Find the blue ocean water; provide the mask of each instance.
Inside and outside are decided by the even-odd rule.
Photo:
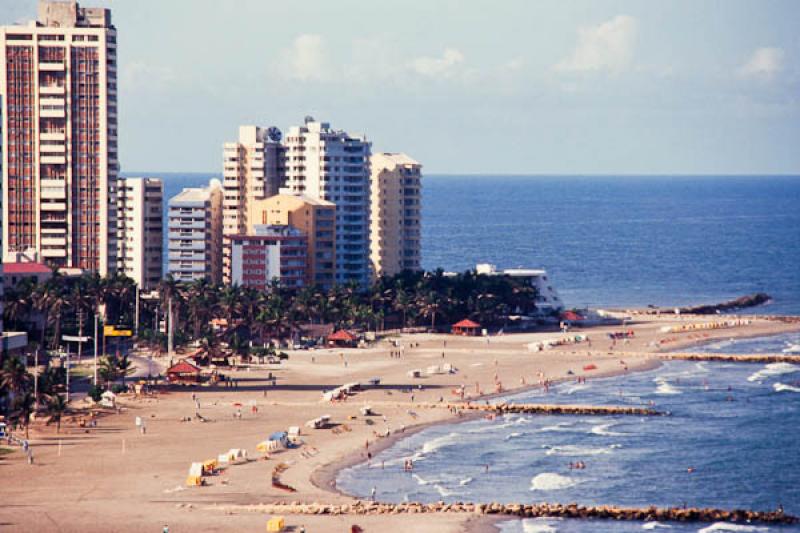
[[[800,514],[800,470],[797,466],[800,425],[800,365],[782,363],[766,365],[674,361],[648,372],[590,381],[586,384],[565,383],[548,392],[533,391],[511,397],[510,401],[527,402],[651,405],[671,413],[668,417],[616,417],[507,415],[493,421],[482,419],[428,428],[375,455],[370,466],[364,464],[342,471],[336,485],[346,492],[366,497],[375,486],[379,500],[549,502],[638,506],[705,506],[770,510],[782,504],[789,513]],[[800,333],[742,341],[722,342],[703,348],[708,351],[800,353]],[[503,531],[587,531],[586,521],[510,521]],[[597,522],[592,531],[631,531],[643,529],[643,523]],[[674,531],[696,531],[705,526],[670,524]],[[403,472],[402,465],[406,458],[414,459],[414,474]],[[570,469],[569,462],[584,461],[586,469]],[[771,528],[763,530],[800,531],[800,528]]]
[[[465,270],[482,261],[502,267],[545,267],[568,306],[666,306],[697,303],[712,303],[759,291],[770,293],[775,300],[759,312],[778,314],[800,314],[800,201],[800,177],[664,176],[581,177],[577,176],[434,176],[424,178],[423,207],[423,265],[426,269]],[[201,186],[216,174],[192,174],[144,173],[165,179],[165,196],[169,198],[189,186]]]

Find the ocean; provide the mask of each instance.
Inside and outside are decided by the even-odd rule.
[[[800,177],[751,176],[747,177],[721,176],[472,176],[434,175],[423,179],[423,265],[425,269],[466,270],[478,263],[491,263],[501,267],[544,267],[569,307],[676,305],[717,302],[760,291],[773,295],[773,302],[757,312],[800,315]],[[158,176],[165,180],[165,198],[176,195],[183,187],[204,185],[213,174],[130,173],[134,175]]]
[[[767,365],[672,361],[655,370],[631,375],[558,385],[546,393],[539,390],[508,396],[504,400],[523,403],[580,403],[645,406],[655,403],[655,408],[672,413],[667,417],[627,417],[506,415],[493,421],[483,419],[430,427],[373,456],[371,467],[363,463],[340,472],[336,487],[350,494],[367,497],[375,486],[379,501],[456,501],[549,502],[633,506],[692,506],[773,510],[782,504],[788,513],[800,514],[800,470],[796,465],[800,422],[800,365],[781,363]],[[560,531],[638,531],[657,527],[677,531],[800,531],[800,527],[746,526],[666,524],[599,522],[591,523],[575,520],[509,520],[503,524],[503,532]],[[734,353],[782,352],[800,354],[800,333],[744,340],[720,342],[704,347],[704,351]],[[402,471],[405,458],[414,459],[414,474]],[[569,462],[584,461],[586,469],[571,470]]]

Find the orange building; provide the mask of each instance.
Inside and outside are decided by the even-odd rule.
[[[289,226],[301,231],[308,237],[307,271],[309,285],[316,285],[327,289],[335,283],[336,249],[336,205],[330,202],[301,195],[279,194],[269,198],[253,201],[248,210],[248,234],[253,234],[257,225],[276,225]]]

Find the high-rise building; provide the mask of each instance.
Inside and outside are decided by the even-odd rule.
[[[222,186],[218,180],[212,180],[207,188],[187,188],[169,200],[168,213],[168,271],[179,281],[192,281],[204,278],[213,283],[220,283],[222,276]]]
[[[290,128],[284,143],[286,148],[285,161],[286,187],[281,192],[303,195],[336,203],[336,282],[342,284],[355,281],[362,286],[369,284],[370,272],[369,249],[370,187],[369,159],[371,146],[364,135],[351,135],[343,131],[330,129],[330,124],[316,121],[308,116],[304,125]]]
[[[248,234],[252,234],[256,225],[262,224],[290,226],[300,231],[307,236],[308,242],[307,267],[307,285],[318,285],[325,290],[335,284],[336,216],[336,206],[331,202],[300,195],[279,194],[266,199],[253,202],[249,211]]]
[[[248,207],[254,201],[277,194],[283,180],[283,148],[280,142],[282,133],[276,127],[264,128],[253,126],[240,126],[238,141],[225,143],[223,147],[223,235],[243,234],[246,230]],[[230,250],[225,242],[223,253],[223,278],[226,283],[230,282],[231,271],[230,266]]]
[[[419,270],[421,258],[421,213],[421,164],[402,153],[377,153],[371,156],[371,234],[370,242],[373,272],[375,276],[394,275],[404,270]]]
[[[116,182],[118,170],[117,149],[117,55],[116,30],[112,24],[110,9],[82,8],[74,1],[39,0],[38,21],[23,25],[0,27],[0,91],[5,103],[3,125],[3,257],[32,250],[51,266],[87,269],[105,275],[116,270]]]
[[[231,252],[231,283],[261,290],[268,290],[273,281],[277,281],[281,287],[298,288],[305,286],[307,282],[307,253],[308,241],[306,235],[298,229],[285,225],[256,225],[248,235],[236,235],[226,236]]]
[[[141,290],[149,291],[155,289],[162,277],[163,221],[163,182],[156,178],[118,178],[117,235],[118,250],[117,257],[118,271],[133,279]]]

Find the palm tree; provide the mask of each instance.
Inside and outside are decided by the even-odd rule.
[[[53,394],[47,398],[47,410],[49,415],[48,424],[54,422],[57,424],[57,433],[60,433],[60,427],[62,416],[68,411],[68,404],[64,397],[59,394]]]
[[[123,354],[122,356],[114,358],[116,359],[115,363],[117,368],[118,374],[121,378],[123,387],[125,387],[125,378],[135,371],[132,361],[130,361],[128,354]]]
[[[26,391],[30,390],[33,377],[27,370],[24,364],[17,357],[12,357],[7,359],[0,370],[0,387],[16,395],[22,394]]]
[[[35,409],[35,404],[36,402],[33,394],[29,392],[25,392],[24,394],[16,395],[12,403],[12,409],[11,418],[17,422],[15,423],[22,423],[25,429],[25,438],[29,439],[29,429],[30,417]]]

